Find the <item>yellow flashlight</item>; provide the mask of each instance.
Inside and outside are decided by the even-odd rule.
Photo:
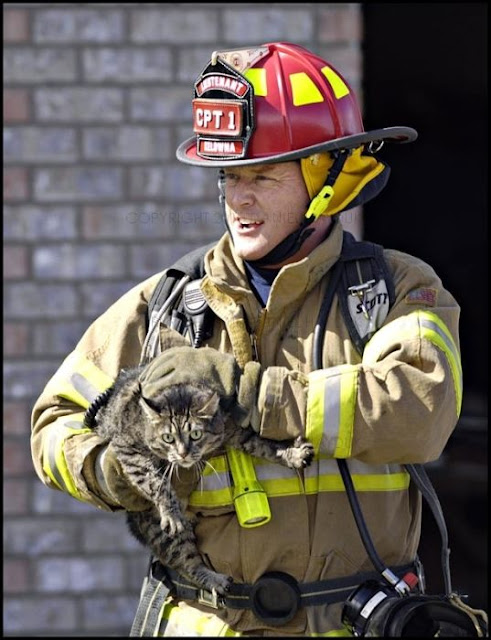
[[[267,496],[265,491],[257,479],[253,463],[249,454],[232,448],[227,448],[227,456],[234,485],[233,498],[239,524],[243,527],[250,528],[263,525],[270,521],[271,515]]]

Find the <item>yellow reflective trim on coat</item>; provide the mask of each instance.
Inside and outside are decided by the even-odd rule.
[[[278,480],[268,480],[260,481],[268,497],[275,497],[299,495],[304,494],[305,490],[302,483],[298,477],[291,477],[293,478]]]
[[[162,607],[161,618],[158,631],[154,636],[161,637],[238,637],[242,635],[240,632],[234,630],[225,622],[212,612],[205,612],[194,608],[184,603],[178,605],[169,597]]]
[[[347,459],[347,465],[357,490],[362,491],[396,491],[408,488],[410,476],[399,463],[390,464],[370,465],[355,459]],[[336,460],[329,456],[320,455],[304,472],[305,493],[310,494],[324,492],[344,491],[344,486]]]
[[[391,344],[395,341],[417,337],[427,340],[436,346],[445,356],[452,374],[456,399],[456,412],[458,417],[461,409],[463,389],[462,370],[460,355],[456,344],[448,328],[442,320],[433,312],[421,310],[417,310],[405,316],[398,318],[381,328],[366,345],[363,357],[363,364],[375,364],[385,349],[387,344]]]
[[[351,453],[356,404],[357,398],[359,367],[354,365],[343,365],[338,369],[341,369],[340,411],[339,432],[338,441],[334,452],[333,457],[338,458],[348,458]]]
[[[67,399],[85,408],[87,408],[96,397],[112,385],[114,380],[83,355],[73,352],[65,360],[53,378],[50,383],[50,390],[53,394]]]
[[[254,95],[257,96],[266,97],[268,92],[267,92],[266,69],[262,68],[250,68],[243,74],[249,81],[252,85],[254,90]]]
[[[325,66],[321,70],[331,86],[333,90],[335,97],[339,99],[350,93],[349,88],[342,79],[331,67]]]
[[[320,454],[304,472],[303,482],[296,471],[275,463],[253,457],[254,464],[257,478],[269,498],[307,494],[314,494],[319,492],[344,491],[344,485],[338,469],[336,459]],[[396,491],[409,487],[409,475],[399,464],[385,465],[370,465],[350,458],[348,465],[358,491]],[[231,486],[224,487],[222,483],[230,481],[227,472],[221,472],[218,477],[207,469],[206,476],[200,482],[200,488],[192,492],[189,499],[190,506],[213,508],[233,505],[233,490]]]
[[[442,320],[434,313],[427,311],[421,311],[422,323],[427,331],[424,336],[429,339],[445,353],[451,369],[453,378],[457,405],[456,412],[459,416],[462,404],[463,386],[463,377],[461,361],[459,351],[448,328]]]
[[[226,506],[233,504],[233,491],[230,480],[228,463],[225,455],[219,455],[209,459],[198,484],[198,488],[191,492],[189,499],[189,506],[213,507]]]
[[[320,103],[324,101],[324,98],[318,88],[309,76],[304,72],[299,72],[290,74],[290,81],[292,93],[292,99],[294,106],[300,106],[308,104]]]
[[[67,465],[64,452],[64,445],[67,439],[72,436],[84,433],[91,433],[92,429],[83,426],[84,412],[58,418],[50,427],[50,433],[45,439],[43,447],[43,469],[47,476],[53,481],[57,488],[68,493],[78,499],[82,500],[81,496],[77,488]]]
[[[224,488],[224,489],[205,491],[194,490],[189,497],[189,505],[196,507],[221,507],[231,505],[233,504],[233,496],[231,488]]]
[[[410,479],[407,473],[402,472],[393,474],[351,475],[355,490],[360,492],[367,491],[387,492],[403,490],[408,488]],[[345,490],[344,484],[341,475],[319,476],[305,479],[305,493],[312,494],[326,492],[341,492]]]
[[[314,371],[309,374],[309,385],[307,409],[307,419],[306,436],[314,445],[316,452],[329,453],[332,457],[345,458],[350,457],[352,442],[354,421],[357,397],[359,365],[340,365],[335,367]]]
[[[308,401],[307,408],[306,430],[305,437],[313,444],[316,455],[319,451],[323,434],[324,420],[324,401],[325,379],[325,374],[322,369],[309,373]]]

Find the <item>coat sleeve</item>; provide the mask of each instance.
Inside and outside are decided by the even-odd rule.
[[[31,453],[36,473],[44,484],[52,488],[64,491],[76,498],[105,510],[115,510],[119,506],[107,498],[106,492],[99,490],[94,466],[95,460],[104,445],[100,437],[84,425],[84,413],[96,396],[110,386],[122,368],[138,365],[146,333],[147,299],[158,279],[158,274],[130,290],[116,302],[89,327],[72,353],[68,355],[48,383],[34,405],[31,420]]]
[[[387,251],[386,256],[394,276],[396,300],[384,323],[367,344],[360,363],[338,365],[304,374],[281,367],[270,367],[264,372],[259,393],[259,408],[261,415],[261,434],[273,438],[297,435],[302,432],[311,440],[319,453],[336,458],[354,458],[370,464],[406,463],[424,463],[437,459],[441,454],[459,418],[462,400],[462,376],[458,330],[460,307],[430,266],[418,259],[395,251]]]

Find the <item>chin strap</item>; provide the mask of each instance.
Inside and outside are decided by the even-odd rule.
[[[333,152],[335,159],[326,179],[324,186],[317,196],[313,198],[303,220],[298,229],[291,233],[262,258],[248,261],[251,266],[258,267],[280,263],[294,255],[300,248],[306,239],[313,233],[313,229],[308,228],[327,208],[334,191],[334,184],[342,169],[351,151],[345,150]],[[224,172],[220,169],[218,184],[220,193],[219,199],[225,224],[229,235],[233,238],[227,219],[225,205]]]

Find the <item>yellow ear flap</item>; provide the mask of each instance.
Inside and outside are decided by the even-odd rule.
[[[313,199],[320,191],[324,185],[328,172],[334,161],[328,152],[319,152],[311,155],[305,158],[300,158],[300,164],[302,173],[310,198]]]
[[[386,169],[386,165],[371,155],[362,155],[363,147],[358,147],[351,152],[333,186],[333,192],[329,198],[324,198],[318,205],[326,205],[320,212],[317,205],[316,215],[333,215],[347,208],[350,203],[357,197],[367,184],[374,180]],[[329,171],[333,163],[333,158],[326,152],[321,152],[300,160],[302,173],[307,189],[312,200],[319,194],[323,187]]]

